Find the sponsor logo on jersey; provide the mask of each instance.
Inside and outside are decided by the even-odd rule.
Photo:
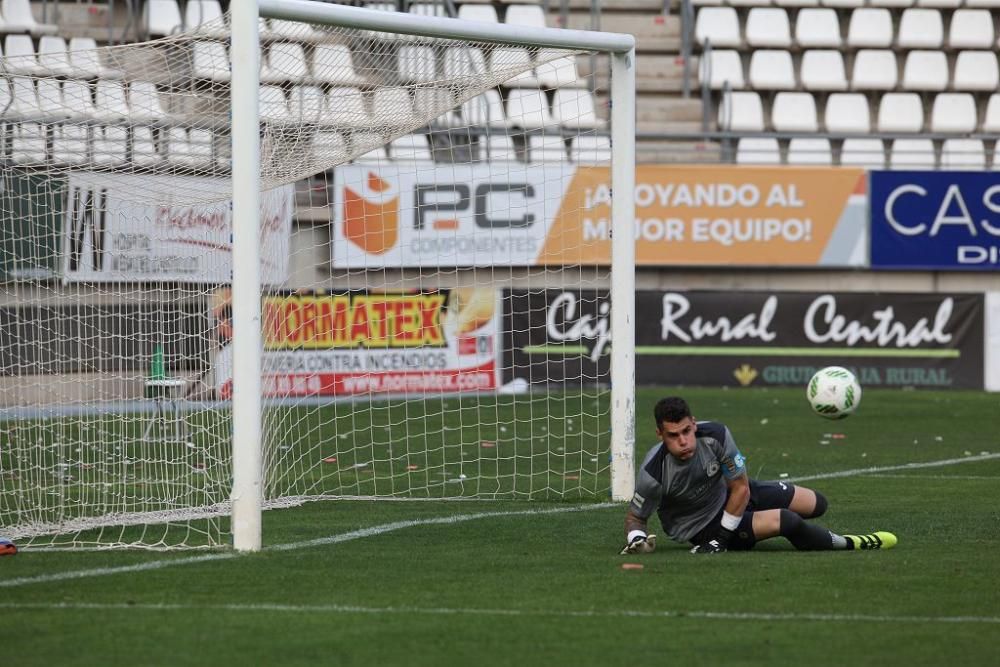
[[[711,477],[717,474],[719,470],[720,466],[718,461],[713,460],[708,463],[709,464],[705,467],[705,471],[708,476]]]

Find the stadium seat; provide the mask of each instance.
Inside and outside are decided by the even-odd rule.
[[[160,120],[168,116],[161,104],[159,94],[154,83],[142,81],[132,81],[128,87],[128,97],[132,117],[141,120]]]
[[[464,20],[477,21],[492,23],[499,23],[497,12],[494,6],[490,4],[461,4],[457,13],[457,18]]]
[[[707,82],[710,88],[714,90],[722,89],[728,83],[729,88],[736,90],[743,89],[745,85],[742,60],[739,53],[734,50],[713,50],[708,54],[702,53],[700,64],[699,73],[701,82]]]
[[[795,40],[800,48],[841,48],[843,42],[841,34],[839,21],[835,10],[830,8],[807,8],[799,11],[796,21]]]
[[[881,169],[885,167],[886,159],[885,150],[881,139],[855,138],[848,138],[843,141],[840,156],[840,164],[846,166],[858,166],[873,169]]]
[[[889,168],[899,170],[931,170],[935,168],[936,164],[933,141],[929,139],[915,138],[913,139],[896,139],[892,141],[890,151]]]
[[[210,41],[197,41],[192,44],[193,72],[195,77],[214,82],[228,82],[231,77],[229,58],[226,47],[222,42]]]
[[[314,47],[312,57],[312,70],[313,76],[316,80],[336,86],[347,86],[358,85],[364,82],[364,77],[358,74],[354,66],[352,53],[347,45],[335,44],[319,44]]]
[[[64,115],[69,118],[85,118],[98,116],[94,102],[90,83],[84,80],[69,79],[63,82],[62,98]]]
[[[388,156],[382,135],[369,132],[358,132],[351,135],[351,153],[356,155],[355,162],[384,164],[388,162]]]
[[[781,164],[780,150],[777,139],[771,138],[759,138],[745,137],[738,140],[736,152],[736,164]]]
[[[416,2],[409,5],[408,13],[419,16],[434,17],[448,17],[446,6],[441,2]]]
[[[809,90],[847,90],[847,81],[842,53],[839,50],[830,50],[808,50],[803,54],[800,74],[803,87]]]
[[[771,114],[771,123],[775,131],[782,132],[816,132],[818,128],[816,104],[812,94],[799,92],[778,92],[774,99]]]
[[[81,78],[103,77],[108,78],[116,76],[116,72],[105,66],[100,60],[95,39],[83,37],[72,37],[69,42],[68,48],[69,62],[74,77]]]
[[[792,89],[796,88],[795,75],[791,55],[788,51],[778,50],[760,49],[753,52],[749,67],[749,80],[752,87],[759,90],[771,90]]]
[[[986,106],[981,131],[985,133],[1000,133],[1000,93],[994,93],[989,99]]]
[[[953,90],[966,91],[992,91],[1000,87],[1000,69],[998,65],[997,54],[992,51],[963,51],[957,54],[955,62],[954,78],[952,84]]]
[[[410,134],[394,139],[389,146],[389,157],[395,161],[420,162],[432,160],[432,155],[428,143],[428,139],[426,135],[422,134]]]
[[[819,0],[774,0],[774,4],[784,7],[816,7],[820,5]]]
[[[59,33],[59,27],[54,24],[43,24],[36,21],[32,12],[29,0],[2,0],[2,14],[5,32],[28,32],[35,36],[52,35]]]
[[[859,7],[863,7],[865,4],[865,0],[821,0],[820,4],[824,7],[827,7],[849,9]]]
[[[208,36],[226,36],[228,31],[223,22],[223,13],[218,0],[186,0],[184,14],[184,25],[186,30],[192,31],[196,30],[200,34]]]
[[[11,138],[11,160],[17,164],[44,164],[47,160],[47,126],[36,123],[18,123],[10,126]]]
[[[326,119],[326,98],[323,90],[320,86],[307,85],[303,86],[296,86],[291,89],[289,97],[289,111],[290,117],[294,122],[314,123]]]
[[[511,126],[528,129],[545,127],[553,123],[545,93],[540,90],[514,89],[509,92],[507,102],[507,117]]]
[[[586,165],[608,163],[611,159],[611,148],[610,139],[605,136],[596,136],[587,134],[573,138],[570,147],[570,158],[572,162]]]
[[[5,67],[7,73],[12,74],[35,76],[47,74],[39,65],[32,37],[26,34],[8,34],[4,40],[3,56],[6,56]]]
[[[270,85],[261,85],[259,95],[259,114],[261,120],[269,122],[284,122],[289,120],[289,109],[287,100],[284,92],[281,87]]]
[[[102,166],[115,166],[125,163],[128,140],[127,130],[123,127],[110,126],[106,127],[93,127],[94,137],[92,144],[92,158],[95,165]]]
[[[553,118],[555,122],[566,128],[575,129],[589,129],[601,127],[604,125],[596,116],[593,96],[589,90],[569,89],[555,90],[553,101]]]
[[[946,54],[941,51],[914,50],[908,53],[904,65],[902,83],[902,88],[906,90],[929,91],[941,91],[947,88],[949,80],[949,72]]]
[[[878,7],[885,7],[902,8],[909,7],[914,4],[914,0],[869,0],[870,5]]]
[[[521,73],[514,76],[503,82],[504,86],[513,87],[537,88],[539,84],[534,74],[533,63],[528,49],[519,47],[499,47],[492,50],[491,65],[494,70],[505,70],[510,71],[521,70]]]
[[[965,7],[973,7],[996,8],[1000,7],[1000,0],[965,0]]]
[[[419,121],[414,111],[413,104],[409,90],[404,87],[383,87],[375,90],[372,98],[373,122],[379,125],[390,127],[395,126],[405,126]]]
[[[847,37],[847,46],[853,48],[889,48],[893,41],[893,27],[891,14],[887,8],[860,8],[853,11],[850,18]]]
[[[486,73],[487,67],[484,53],[481,49],[470,47],[455,47],[445,50],[443,60],[443,72],[446,79],[478,76]]]
[[[698,45],[703,45],[707,41],[715,48],[724,48],[728,47],[735,48],[741,46],[739,23],[735,9],[731,7],[706,7],[698,10],[695,27],[695,38]]]
[[[267,34],[268,38],[292,41],[309,41],[314,35],[312,26],[301,22],[273,18],[269,20],[269,29]]]
[[[812,165],[831,165],[833,161],[830,142],[827,138],[817,138],[793,137],[789,143],[787,158],[787,164]]]
[[[62,36],[54,35],[46,35],[41,37],[39,41],[37,58],[41,72],[48,75],[62,75],[67,76],[72,74],[66,40]]]
[[[930,131],[945,133],[973,133],[978,125],[975,99],[971,93],[942,93],[935,97],[932,109]]]
[[[921,8],[910,8],[903,11],[897,35],[897,46],[906,49],[937,49],[942,46],[944,36],[943,23],[941,14],[937,9]]]
[[[921,99],[917,93],[908,92],[906,93],[888,93],[882,96],[878,110],[877,131],[882,132],[920,132],[923,128],[923,107]]]
[[[960,9],[953,12],[948,35],[948,47],[955,49],[993,49],[996,37],[992,17],[989,11],[985,9]]]
[[[528,5],[511,4],[507,6],[504,22],[508,24],[536,28],[546,28],[545,14],[541,6],[536,4]]]
[[[273,83],[294,82],[300,81],[308,74],[304,51],[302,44],[289,42],[277,42],[270,45],[266,60],[262,64],[260,76],[261,82]]]
[[[61,124],[53,127],[52,136],[52,161],[58,165],[76,166],[84,164],[88,161],[89,153],[88,127],[68,124]]]
[[[12,95],[9,105],[3,112],[5,117],[19,116],[24,117],[36,117],[42,114],[37,95],[35,80],[24,76],[13,76],[9,78]]]
[[[159,37],[173,34],[181,31],[183,23],[177,0],[147,0],[144,6],[143,23],[146,34],[152,37]],[[5,4],[9,0],[4,0]]]
[[[529,161],[533,163],[542,162],[564,162],[567,160],[565,140],[560,136],[533,134],[528,137]]]
[[[895,53],[890,50],[880,50],[862,49],[856,53],[854,63],[851,84],[852,90],[891,90],[896,87],[898,79],[898,67]]]
[[[463,103],[461,109],[462,118],[465,124],[492,127],[505,127],[509,125],[498,91],[491,89],[484,92],[480,95],[470,99]]]
[[[857,93],[833,93],[827,99],[825,111],[825,128],[827,132],[838,133],[853,133],[862,134],[869,133],[871,129],[870,111],[867,96]]]
[[[586,87],[586,82],[579,78],[576,56],[569,56],[557,57],[559,52],[547,51],[543,49],[539,52],[538,57],[539,64],[535,68],[536,78],[541,86],[548,89],[565,88],[575,88]]]
[[[718,123],[719,129],[740,132],[759,132],[764,130],[763,108],[760,96],[755,92],[733,92],[723,97],[719,105],[718,116]]]
[[[61,116],[64,103],[61,84],[59,80],[47,77],[37,79],[35,85],[38,102],[38,107],[43,115],[52,116]]]
[[[983,141],[979,139],[949,138],[943,142],[941,152],[941,168],[947,170],[984,170],[986,166],[986,156]]]
[[[311,146],[311,151],[314,157],[315,162],[327,164],[328,163],[341,162],[348,153],[345,139],[341,133],[333,131],[318,131],[312,135]]]
[[[135,126],[132,131],[132,147],[133,161],[136,165],[144,167],[155,167],[163,162],[163,154],[159,149],[158,145],[154,138],[154,129],[148,126]]]
[[[166,150],[167,161],[174,165],[192,168],[206,168],[212,166],[212,154],[211,133],[205,130],[187,129],[180,127],[173,127],[168,130]]]
[[[446,88],[424,87],[418,87],[413,90],[413,107],[416,114],[428,118],[434,123],[448,125],[454,125],[452,119],[440,118],[446,113],[455,105],[451,90]]]
[[[718,1],[706,2],[693,2],[694,5],[703,4],[726,5],[734,7],[770,6],[772,4],[771,0],[729,0],[726,2],[719,0]]]
[[[481,140],[485,139],[484,148],[482,154],[482,159],[493,161],[514,161],[518,158],[515,146],[510,136],[506,134],[491,134],[486,137],[481,137]]]
[[[788,15],[784,9],[771,7],[754,7],[749,11],[745,26],[745,39],[748,45],[755,48],[766,47],[788,49],[791,45],[791,36]]]
[[[401,46],[397,52],[397,70],[401,81],[405,83],[426,83],[437,79],[435,51],[429,46]]]
[[[952,9],[960,7],[963,3],[963,0],[916,0],[916,6],[921,7],[928,7]]]

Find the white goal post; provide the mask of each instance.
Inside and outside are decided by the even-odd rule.
[[[262,425],[262,333],[259,225],[260,197],[259,90],[260,80],[260,17],[436,38],[603,52],[610,54],[611,71],[612,221],[617,233],[612,236],[611,333],[614,342],[611,353],[611,495],[614,500],[629,500],[633,491],[635,395],[634,378],[634,334],[635,248],[633,235],[635,162],[635,39],[630,35],[471,22],[454,19],[400,14],[298,0],[246,0],[232,3],[231,13],[233,205],[233,281],[232,310],[234,334],[233,397],[233,463],[232,528],[234,549],[253,552],[261,548],[261,515],[263,502]]]

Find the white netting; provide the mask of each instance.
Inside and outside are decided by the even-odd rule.
[[[311,497],[603,497],[608,490],[607,269],[606,237],[592,247],[575,232],[585,207],[609,215],[600,194],[611,152],[602,111],[594,109],[593,83],[577,75],[576,52],[411,37],[282,21],[262,22],[261,103],[262,209],[266,502],[276,506]],[[109,48],[11,56],[0,60],[3,137],[0,256],[0,534],[36,546],[200,547],[227,543],[231,468],[230,175],[228,27],[226,17],[154,42]],[[554,345],[546,327],[563,329]]]

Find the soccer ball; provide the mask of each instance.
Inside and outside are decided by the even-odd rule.
[[[855,411],[860,403],[862,393],[861,388],[854,374],[845,368],[836,366],[830,366],[819,370],[813,375],[807,387],[807,398],[814,412],[825,418],[832,419],[840,419],[845,418]]]

